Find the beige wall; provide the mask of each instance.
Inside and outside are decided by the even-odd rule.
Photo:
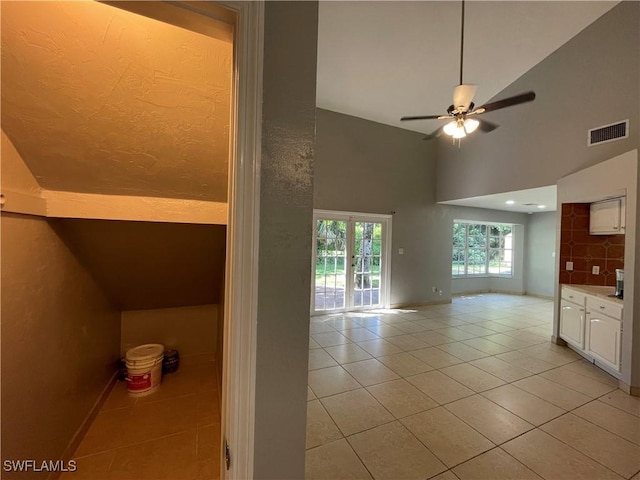
[[[1,395],[2,459],[58,459],[65,451],[114,373],[120,345],[120,313],[114,309],[98,286],[50,226],[47,220],[38,217],[3,213],[1,217],[2,240],[1,249],[1,343],[2,389]],[[26,474],[18,478],[33,478]]]
[[[488,134],[471,135],[463,140],[460,148],[444,136],[437,141],[437,201],[443,201],[552,185],[560,178],[638,147],[640,136],[640,1],[623,1],[527,72],[496,96],[495,100],[531,90],[536,92],[536,100],[529,104],[488,113],[485,120],[499,124],[500,128]],[[587,147],[587,130],[629,118],[629,138]]]
[[[163,344],[165,348],[178,350],[181,356],[194,354],[215,353],[217,348],[218,322],[218,305],[202,305],[189,307],[123,311],[121,319],[122,336],[121,345],[121,353],[125,352],[131,348],[142,344],[157,343]]]

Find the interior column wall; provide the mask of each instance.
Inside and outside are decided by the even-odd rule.
[[[313,208],[313,165],[315,134],[315,98],[318,8],[317,1],[301,2],[266,2],[264,18],[264,46],[262,144],[260,172],[260,202],[257,317],[254,452],[254,479],[304,479],[305,440],[310,292],[310,272]]]

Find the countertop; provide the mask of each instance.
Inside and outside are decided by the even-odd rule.
[[[584,285],[566,284],[562,284],[562,287],[572,288],[573,289],[589,295],[595,296],[618,304],[622,306],[624,302],[623,300],[616,297],[609,296],[615,294],[615,287],[605,286]]]

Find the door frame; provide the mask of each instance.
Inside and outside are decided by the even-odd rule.
[[[367,306],[351,308],[347,307],[347,288],[345,288],[345,308],[328,310],[315,311],[315,278],[316,250],[315,245],[312,249],[311,274],[311,294],[310,312],[311,316],[352,311],[361,311],[379,308],[384,309],[389,308],[390,302],[391,280],[391,263],[392,215],[356,212],[337,211],[318,209],[314,209],[313,214],[314,243],[316,239],[316,227],[318,219],[331,219],[329,220],[364,222],[380,222],[383,224],[382,233],[381,264],[381,271],[380,304],[377,306]],[[353,279],[348,275],[346,281],[348,285],[352,285]],[[351,233],[347,231],[347,238],[351,239]]]
[[[226,471],[224,457],[221,462],[221,478],[253,479],[254,452],[257,310],[260,178],[261,144],[263,49],[264,37],[264,2],[222,1],[217,3],[235,12],[234,47],[230,144],[229,181],[229,218],[227,232],[227,249],[225,273],[225,290],[222,397],[221,415],[223,441],[227,442],[231,455],[230,467]]]
[[[231,454],[230,469],[226,469],[222,450],[217,452],[220,457],[220,478],[253,479],[254,451],[257,303],[260,177],[264,24],[264,2],[236,0],[208,1],[189,0],[175,1],[124,2],[103,0],[107,4],[206,35],[210,33],[233,42],[233,62],[231,88],[230,146],[228,184],[228,207],[224,293],[224,321],[221,422],[222,445],[227,441]]]

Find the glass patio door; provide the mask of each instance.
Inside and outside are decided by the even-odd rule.
[[[386,216],[370,216],[332,212],[316,212],[314,217],[315,229],[314,267],[312,277],[312,312],[339,311],[387,306],[387,267],[386,238],[389,233],[390,218]]]

